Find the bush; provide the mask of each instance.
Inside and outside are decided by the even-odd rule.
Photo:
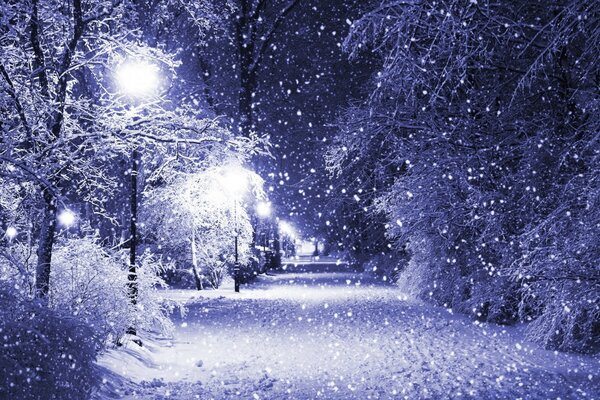
[[[32,298],[35,288],[35,270],[37,261],[37,257],[35,253],[35,248],[26,243],[16,242],[4,247],[0,247],[0,282],[10,282],[10,286],[17,291],[20,296],[24,298]]]
[[[227,269],[225,261],[216,259],[218,260],[213,260],[208,264],[205,267],[206,272],[205,276],[208,282],[213,289],[218,289],[221,285],[225,274]]]
[[[164,285],[164,281],[158,275],[163,266],[147,253],[139,258],[137,271],[138,297],[136,306],[132,305],[128,292],[128,271],[125,263],[117,253],[111,252],[99,245],[94,237],[85,237],[66,240],[58,246],[54,254],[50,280],[50,304],[53,309],[67,311],[91,326],[95,336],[102,339],[103,344],[116,343],[120,341],[128,329],[133,326],[142,331],[157,331],[164,334],[171,333],[172,324],[167,316],[172,309],[171,305],[164,303],[158,295],[157,287]]]
[[[240,263],[240,283],[246,283],[250,282],[256,278],[259,273],[260,267],[258,259],[254,256],[250,256],[247,263]],[[230,267],[230,275],[234,278],[234,268],[233,263]]]
[[[22,301],[16,293],[0,288],[0,398],[25,400],[32,399],[84,399],[89,397],[92,390],[98,382],[99,378],[95,365],[97,341],[92,329],[77,319],[62,315],[43,306],[30,301]]]
[[[96,243],[93,238],[67,239],[58,246],[53,256],[53,260],[50,279],[50,306],[54,309],[68,311],[91,326],[96,336],[102,338],[105,342],[116,341],[120,339],[134,322],[133,312],[128,295],[127,281],[127,274],[117,256],[108,252]]]
[[[597,301],[600,297],[600,287],[596,285],[586,285],[581,282],[569,280],[554,280],[533,282],[530,286],[533,293],[543,293],[540,303],[540,315],[528,326],[527,335],[529,339],[539,342],[549,348],[553,348],[565,351],[575,351],[587,353],[596,353],[600,351],[600,306]]]
[[[173,288],[184,289],[196,289],[196,285],[194,276],[193,271],[187,268],[174,268],[166,271],[161,275],[168,286]]]

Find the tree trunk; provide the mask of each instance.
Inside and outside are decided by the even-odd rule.
[[[241,133],[248,138],[251,132],[254,128],[253,115],[253,95],[256,89],[256,83],[257,79],[255,70],[251,69],[252,55],[251,51],[248,47],[240,46],[240,83],[239,102],[240,124]]]
[[[137,213],[138,209],[137,188],[137,180],[141,156],[138,149],[134,149],[132,152],[132,157],[130,189],[130,237],[129,241],[130,257],[128,275],[128,292],[132,305],[137,305],[138,295],[138,288],[136,264],[137,238]],[[136,336],[137,332],[135,325],[128,328],[127,333]]]
[[[251,10],[248,3],[241,1],[236,28],[236,37],[239,59],[240,85],[238,95],[239,117],[239,128],[243,136],[248,137],[253,127],[253,109],[252,105],[253,99],[253,94],[256,88],[256,69],[253,65],[255,46],[255,38],[253,33],[256,23],[250,14]]]
[[[56,199],[48,190],[44,190],[43,194],[44,204],[44,209],[37,252],[37,258],[35,285],[35,293],[36,297],[47,301],[49,290],[52,253],[56,228]]]
[[[193,233],[192,232],[191,239],[192,264],[193,272],[195,280],[197,290],[203,290],[202,281],[200,278],[198,273],[197,254],[195,239],[195,234]]]
[[[281,254],[280,237],[277,229],[275,229],[273,244],[273,250],[274,254],[273,263],[273,268],[274,270],[278,270],[282,267],[281,260]]]

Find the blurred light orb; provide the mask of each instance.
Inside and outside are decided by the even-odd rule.
[[[258,215],[261,217],[268,217],[271,213],[271,207],[270,203],[266,202],[259,202],[256,209]]]
[[[120,88],[125,94],[138,97],[149,95],[157,89],[159,85],[158,68],[154,65],[140,61],[128,61],[130,62],[125,62],[118,67],[116,75]]]
[[[221,184],[230,194],[236,197],[243,195],[246,191],[248,186],[248,171],[240,167],[236,166],[224,168],[224,171]]]
[[[17,231],[15,227],[11,226],[10,226],[6,229],[5,234],[5,236],[10,240],[14,239],[17,235]]]
[[[64,226],[69,227],[74,224],[74,223],[76,219],[76,215],[71,210],[65,209],[59,214],[58,219],[59,223]]]
[[[294,229],[288,222],[284,221],[280,221],[279,224],[279,228],[281,233],[290,237],[294,239],[296,237]]]

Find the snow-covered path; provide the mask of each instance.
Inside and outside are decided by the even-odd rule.
[[[177,330],[173,341],[150,343],[141,351],[116,350],[105,355],[99,363],[113,371],[99,397],[135,399],[310,399],[314,398],[333,399],[452,399],[456,398],[499,399],[600,399],[600,359],[550,352],[523,341],[519,329],[480,324],[442,309],[407,300],[397,288],[356,273],[326,270],[321,266],[308,265],[292,267],[285,273],[264,277],[238,294],[229,289],[202,292],[186,291],[172,292],[179,298],[189,298],[187,316],[176,318]],[[136,384],[120,384],[120,375]]]

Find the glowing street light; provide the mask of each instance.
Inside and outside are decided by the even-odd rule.
[[[160,85],[159,70],[157,66],[142,60],[136,60],[134,59],[125,61],[117,67],[116,74],[116,78],[120,91],[124,94],[138,99],[142,99],[149,96],[158,91]],[[136,264],[137,241],[138,185],[137,179],[141,161],[141,152],[138,147],[134,147],[131,158],[132,162],[130,186],[130,229],[129,250],[130,254],[128,280],[129,296],[132,304],[136,306],[138,298],[138,290]],[[127,329],[128,334],[136,335],[137,331],[135,327],[132,326]],[[134,342],[142,344],[137,338]]]
[[[222,178],[222,184],[224,188],[228,191],[231,196],[238,198],[242,196],[246,192],[248,184],[248,171],[243,168],[236,166],[226,168]]]
[[[116,77],[120,88],[123,93],[136,97],[143,97],[151,94],[158,89],[159,81],[158,69],[155,65],[142,61],[126,61],[118,67]]]
[[[234,222],[235,226],[234,235],[234,250],[235,254],[234,273],[234,291],[239,293],[240,287],[240,269],[238,245],[239,227],[238,228],[237,212],[238,202],[247,189],[248,183],[248,171],[238,166],[226,168],[222,178],[222,185],[229,194],[233,197],[234,205]]]
[[[256,208],[257,213],[259,217],[264,218],[268,217],[271,213],[271,207],[270,203],[266,202],[259,202]]]
[[[9,241],[12,241],[17,235],[17,231],[15,227],[12,226],[8,226],[5,232],[5,237],[8,238]]]
[[[76,220],[76,215],[71,210],[65,209],[58,216],[58,220],[60,224],[68,228],[73,225]]]

